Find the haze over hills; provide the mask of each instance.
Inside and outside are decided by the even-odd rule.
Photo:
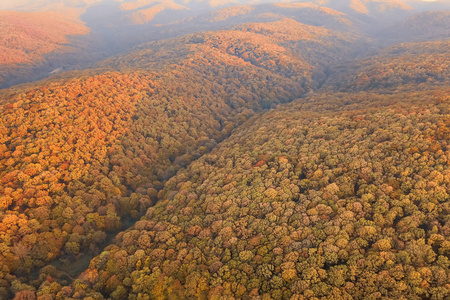
[[[7,69],[12,71],[5,75],[0,87],[5,87],[19,83],[19,78],[26,81],[47,77],[53,70],[85,67],[91,63],[112,55],[128,50],[132,47],[149,41],[163,39],[200,31],[226,29],[240,23],[276,21],[285,17],[292,18],[300,22],[316,26],[321,25],[334,29],[364,32],[378,32],[381,27],[397,22],[404,17],[414,14],[416,10],[405,2],[389,0],[328,1],[320,0],[301,3],[257,4],[252,0],[246,5],[233,6],[227,2],[222,3],[216,2],[206,5],[205,2],[193,1],[176,2],[171,0],[109,1],[94,0],[90,1],[8,1],[0,4],[0,9],[27,11],[46,11],[58,14],[50,17],[56,24],[62,20],[73,23],[82,23],[89,28],[90,34],[70,39],[73,44],[80,45],[83,54],[78,50],[75,55],[64,55],[53,52],[32,62],[33,66],[43,63],[43,68],[31,68],[27,64]],[[423,15],[421,20],[412,20],[417,24],[430,22],[435,16]],[[420,36],[422,30],[436,30],[428,25],[409,35]],[[33,43],[46,42],[39,36],[33,36]],[[407,23],[392,26],[403,26],[407,31],[409,27]],[[437,2],[433,2],[434,9],[440,7]],[[21,50],[17,50],[14,56],[18,56]],[[400,37],[392,37],[394,42]],[[397,32],[388,29],[388,33]]]
[[[414,9],[401,0],[342,0],[338,1],[334,0],[316,0],[311,2],[316,3],[322,6],[329,7],[348,14],[355,15],[363,15],[380,18],[384,14],[385,19],[387,15],[396,14],[403,14]],[[311,1],[299,1],[302,2],[309,2]]]
[[[450,11],[432,11],[415,14],[397,23],[378,33],[379,39],[384,41],[384,43],[412,42],[416,42],[430,40],[448,39],[450,36],[450,22],[448,21],[450,18]]]
[[[240,4],[251,5],[261,3],[279,2],[277,1],[257,1],[213,0],[207,1],[191,0],[187,1],[159,0],[131,0],[127,1],[121,0],[41,0],[37,1],[25,0],[19,0],[17,1],[3,1],[0,5],[0,10],[39,11],[51,11],[60,12],[64,10],[75,12],[81,14],[90,8],[103,4],[110,4],[110,8],[118,8],[123,11],[130,11],[137,12],[159,6],[162,4],[170,4],[187,9],[197,11],[202,11]],[[380,13],[384,12],[387,13],[392,10],[408,10],[417,9],[419,10],[448,9],[450,4],[445,0],[426,1],[424,0],[317,0],[303,1],[281,1],[284,2],[309,2],[343,11],[347,13],[359,13],[363,14]],[[168,10],[174,8],[166,7]]]
[[[450,204],[449,188],[450,88],[449,24],[448,11],[418,12],[414,1],[329,1],[265,3],[176,1],[77,1],[17,1],[14,9],[71,11],[53,36],[48,34],[61,17],[54,12],[4,12],[14,38],[21,37],[17,46],[6,48],[30,65],[59,63],[69,69],[76,65],[81,69],[62,72],[37,82],[1,90],[0,99],[0,299],[443,299],[450,297]],[[68,55],[76,33],[87,40]],[[30,79],[16,71],[17,78]],[[383,23],[388,29],[378,30]]]
[[[405,3],[418,10],[446,10],[450,9],[450,4],[448,1],[444,0],[405,0]]]
[[[67,36],[71,35],[88,33],[88,28],[84,26],[65,21],[62,17],[51,13],[27,13],[8,11],[0,12],[1,28],[1,37],[2,35],[1,45],[3,54],[1,58],[1,64],[12,64],[29,63],[40,60],[45,55],[59,48],[64,44],[68,44]],[[55,30],[50,31],[51,28]]]
[[[33,10],[41,10],[48,7],[58,5],[63,5],[67,7],[86,7],[98,4],[105,0],[18,0],[14,1],[3,1],[0,5],[0,9],[5,10],[24,10],[28,11]],[[392,1],[386,0],[357,0],[353,1],[347,0],[313,0],[312,2],[317,2],[318,4],[325,5],[329,4],[334,5],[346,5],[353,4],[366,5],[372,3],[379,3],[377,5],[384,3],[389,6],[403,6],[407,5],[411,6],[418,5],[430,5],[434,6],[441,5],[445,5],[446,0],[436,0],[432,1],[428,0],[396,0]],[[130,7],[138,8],[156,2],[155,0],[111,0]],[[208,2],[211,3],[215,3],[216,7],[219,3],[223,5],[230,4],[236,4],[235,1],[225,1]],[[239,3],[245,4],[261,2],[259,1],[240,1]],[[183,1],[188,4],[202,1]],[[278,2],[276,1],[264,1],[267,2]]]
[[[108,20],[113,20],[123,25],[127,23],[132,24],[141,24],[150,22],[159,15],[164,16],[157,21],[163,23],[221,8],[234,6],[233,10],[239,9],[235,4],[246,5],[253,5],[261,3],[274,3],[279,1],[258,1],[212,0],[208,1],[192,0],[185,1],[171,0],[61,0],[44,0],[36,1],[22,0],[20,1],[6,1],[0,4],[0,10],[37,11],[51,11],[64,14],[74,19],[81,17],[90,10],[101,14],[96,17],[108,16]],[[355,16],[387,20],[393,17],[400,17],[418,10],[438,10],[449,9],[449,3],[445,0],[426,1],[420,0],[309,0],[301,0],[299,1],[281,1],[285,3],[294,2],[313,3],[324,7],[328,7]],[[108,23],[109,24],[113,26],[114,22]]]
[[[144,24],[135,24],[128,19],[134,17],[128,13],[136,13],[146,3],[139,3],[134,6],[135,2],[122,3],[122,9],[117,9],[117,14],[110,15],[108,8],[112,4],[96,6],[86,12],[82,18],[90,29],[91,34],[84,37],[71,38],[72,43],[78,45],[81,51],[76,51],[74,55],[53,52],[29,62],[30,66],[17,65],[17,68],[7,67],[18,74],[9,73],[0,87],[5,87],[18,82],[19,78],[25,81],[47,76],[52,71],[60,68],[71,69],[98,60],[103,57],[119,52],[128,50],[132,47],[151,40],[155,40],[205,30],[230,28],[238,24],[252,22],[264,22],[280,20],[287,17],[292,18],[300,22],[316,26],[323,26],[337,30],[357,31],[359,24],[357,20],[352,20],[342,13],[313,4],[299,4],[294,7],[282,5],[258,5],[245,7],[227,8],[181,20],[177,23],[158,26],[158,20],[156,15],[153,23],[144,22],[140,19]],[[62,17],[53,13],[47,20],[47,24],[55,26]],[[45,37],[37,35],[31,35],[32,43],[41,44],[46,42]],[[20,50],[15,47],[15,56],[20,56]],[[16,23],[10,26],[16,26],[15,30],[22,30]],[[43,67],[34,69],[30,67],[42,65]],[[171,16],[173,20],[177,19],[176,14]],[[25,44],[18,47],[27,48]]]
[[[65,19],[63,16],[51,13],[0,11],[0,49],[1,53],[0,58],[0,87],[22,82],[29,76],[26,74],[34,68],[40,68],[45,69],[50,72],[57,68],[57,62],[55,61],[55,66],[45,66],[45,57],[50,54],[56,56],[75,52],[79,46],[70,42],[70,36],[77,35],[85,35],[89,33],[89,29],[85,26]]]

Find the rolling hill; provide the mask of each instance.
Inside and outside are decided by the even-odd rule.
[[[118,235],[116,241],[90,262],[90,266],[70,287],[72,297],[151,298],[240,298],[269,297],[274,299],[311,298],[327,299],[331,296],[342,299],[360,299],[368,297],[444,298],[448,293],[449,210],[447,188],[450,171],[447,164],[448,148],[448,88],[418,93],[401,93],[385,96],[374,93],[348,94],[324,94],[310,97],[276,109],[248,121],[217,147],[169,180],[158,195],[158,201],[134,227]]]
[[[62,16],[52,13],[0,11],[0,87],[8,85],[15,82],[20,82],[27,78],[27,74],[32,68],[44,65],[49,54],[62,54],[75,51],[75,44],[71,44],[70,40],[70,36],[77,35],[85,35],[89,32],[88,28],[80,24],[67,20]]]
[[[383,19],[376,14],[408,15],[412,11],[400,1],[346,1],[339,12],[332,0],[312,3],[272,3],[232,6],[183,18],[175,13],[191,13],[198,1],[81,1],[59,3],[83,12],[95,42],[83,44],[82,49],[96,49],[103,54],[125,50],[83,70],[63,72],[45,80],[0,91],[0,299],[421,299],[447,299],[450,295],[449,146],[450,130],[448,37],[446,33],[446,12],[420,13],[385,31],[390,40],[380,42],[368,27]],[[49,36],[38,30],[54,26],[53,13],[11,13],[23,27],[13,38],[21,37],[27,47],[7,48],[27,54],[19,57],[30,62],[48,60],[69,49],[68,28],[87,29],[82,24],[64,19],[62,29]],[[40,26],[16,16],[44,17]],[[53,2],[33,2],[40,10]],[[417,40],[405,34],[409,25]],[[204,4],[221,7],[229,1]],[[33,42],[38,38],[54,42],[45,44]],[[73,51],[73,59],[87,60]],[[96,42],[106,42],[102,47],[92,48]]]
[[[377,91],[380,93],[388,93],[398,90],[413,90],[428,89],[438,86],[444,86],[448,85],[450,62],[448,51],[450,44],[449,40],[434,41],[415,43],[403,43],[392,46],[379,51],[376,55],[365,58],[358,59],[337,67],[327,82],[327,86],[336,91]]]
[[[29,59],[34,63],[24,64],[17,60],[3,66],[3,80],[2,87],[48,76],[54,70],[78,68],[116,53],[129,50],[133,47],[152,40],[158,40],[206,30],[220,30],[232,28],[238,25],[253,22],[260,22],[281,21],[286,18],[293,19],[299,22],[313,26],[324,26],[335,33],[339,31],[348,31],[354,34],[358,25],[341,13],[312,4],[301,4],[294,7],[289,7],[269,4],[228,8],[211,13],[201,14],[197,17],[183,19],[175,13],[168,13],[158,7],[168,5],[177,8],[182,8],[171,2],[136,1],[123,3],[107,4],[91,2],[92,6],[87,6],[86,11],[81,18],[90,31],[89,35],[79,36],[76,40],[72,38],[69,42],[62,33],[69,34],[79,33],[73,29],[88,31],[85,27],[69,18],[65,19],[53,13],[4,12],[16,17],[5,18],[3,22],[10,22],[9,28],[15,28],[4,35],[4,39],[8,39],[8,34],[16,35],[23,31],[23,49],[18,48],[13,45],[8,48],[8,57],[16,57],[24,60],[34,52],[22,56],[25,51],[32,51],[24,44],[31,41],[35,44],[43,42],[35,55]],[[49,37],[45,35],[49,26],[57,26],[56,36]],[[27,33],[28,28],[40,28],[40,33]],[[46,18],[39,27],[37,21]],[[172,24],[169,20],[179,20]],[[182,14],[186,9],[179,10]],[[77,48],[71,47],[76,44]],[[166,20],[161,24],[162,19]],[[30,18],[25,18],[29,14]]]
[[[403,20],[378,33],[378,38],[386,43],[390,43],[392,44],[402,42],[417,42],[431,40],[449,39],[450,35],[450,11],[430,11],[428,12],[418,13]]]
[[[214,8],[201,4],[197,1],[187,1],[179,2],[170,0],[110,1],[36,1],[32,3],[24,1],[13,4],[3,4],[0,8],[34,11],[39,13],[21,12],[5,12],[4,22],[10,22],[8,32],[21,33],[36,44],[50,25],[58,27],[58,40],[52,39],[53,47],[46,42],[39,47],[47,50],[32,60],[40,62],[31,65],[18,62],[2,66],[1,76],[3,80],[0,87],[6,87],[19,83],[47,77],[55,71],[83,68],[106,57],[131,50],[135,46],[151,41],[165,39],[201,31],[230,29],[240,24],[278,21],[287,18],[312,26],[323,26],[329,30],[363,34],[379,32],[379,37],[384,40],[388,37],[391,44],[401,42],[420,41],[433,34],[438,39],[449,32],[439,24],[445,22],[445,12],[426,13],[412,17],[410,21],[406,20],[380,33],[380,27],[398,22],[405,16],[411,15],[415,12],[402,2],[396,1],[325,1],[282,3],[256,3],[252,1],[245,5],[213,4]],[[40,18],[45,18],[40,36],[30,36],[25,27],[35,26]],[[12,56],[24,61],[29,54],[23,55],[24,48],[6,48]],[[408,22],[422,25],[410,31],[411,27]],[[411,37],[400,42],[399,37]],[[87,29],[83,25],[89,28],[89,34],[85,34]],[[19,14],[31,14],[29,18],[24,15]],[[9,14],[16,17],[5,17]],[[9,30],[12,25],[15,29]],[[68,35],[72,36],[67,40]]]
[[[18,279],[38,287],[43,283],[41,279],[31,279],[28,275],[38,268],[50,269],[49,263],[60,257],[66,262],[75,261],[90,253],[97,253],[108,240],[108,236],[126,227],[152,206],[164,182],[192,161],[210,150],[229,135],[233,129],[255,113],[294,99],[317,88],[325,79],[324,65],[319,63],[319,56],[324,53],[337,60],[350,53],[356,40],[342,34],[285,19],[271,23],[243,25],[232,30],[194,34],[179,38],[146,44],[126,54],[104,61],[96,69],[41,83],[33,88],[19,90],[3,99],[2,121],[1,194],[1,227],[4,233],[0,261],[5,274],[15,274],[6,281],[7,286]],[[13,287],[9,290],[3,290],[3,296],[23,290],[27,286]],[[306,54],[308,47],[318,49],[317,56]]]

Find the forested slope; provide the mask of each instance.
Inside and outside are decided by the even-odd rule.
[[[46,12],[3,12],[2,21],[5,32],[4,36],[5,46],[4,57],[19,58],[0,67],[0,76],[3,77],[0,87],[4,87],[49,76],[53,71],[58,72],[63,68],[70,69],[82,67],[116,53],[132,50],[133,47],[145,43],[202,31],[230,29],[249,22],[285,22],[285,18],[313,26],[322,26],[331,31],[331,37],[338,32],[350,32],[354,38],[360,24],[346,15],[328,8],[313,4],[300,4],[293,6],[266,4],[233,7],[208,13],[197,13],[198,16],[188,18],[169,12],[165,8],[181,8],[174,11],[188,11],[174,2],[139,1],[113,4],[100,1],[93,1],[77,6],[73,3],[68,3],[66,9],[76,8],[86,10],[81,19],[89,29],[90,34],[68,41],[64,36],[77,34],[80,29],[87,34],[87,28],[74,21],[72,15],[68,12],[63,16],[59,14]],[[45,9],[58,11],[59,4],[51,7],[46,3]],[[196,13],[189,11],[189,16]],[[165,21],[160,19],[169,19],[173,21]],[[16,41],[8,40],[20,38]]]
[[[272,21],[287,17],[306,24],[317,26],[322,26],[328,29],[336,29],[341,30],[345,29],[349,31],[358,31],[360,28],[355,27],[355,25],[361,25],[359,21],[339,11],[320,5],[309,2],[307,3],[275,3],[271,4],[267,3],[263,4],[234,6],[213,11],[193,18],[193,22],[202,25],[206,23],[213,26],[217,25],[221,26],[228,25],[235,25],[241,23],[268,21]],[[190,24],[189,20],[185,20],[184,24]]]
[[[220,297],[249,298],[259,296],[286,299],[294,296],[298,299],[318,298],[329,299],[376,299],[382,297],[416,299],[444,299],[449,295],[450,213],[448,189],[450,171],[448,167],[449,109],[448,88],[428,92],[400,93],[391,96],[368,93],[352,94],[324,94],[300,100],[250,120],[212,151],[169,180],[158,196],[158,201],[132,229],[119,234],[115,242],[91,262],[89,269],[69,288],[60,291],[78,297],[86,296],[137,299],[141,297],[159,298]]]
[[[450,11],[446,10],[440,11],[429,11],[415,14],[391,26],[385,30],[382,30],[378,35],[379,40],[385,43],[412,42],[416,42],[432,40],[448,39],[450,35]]]
[[[447,38],[442,40],[413,43],[405,43],[394,45],[377,52],[375,55],[364,58],[357,59],[338,66],[332,71],[333,75],[329,79],[326,85],[336,91],[359,91],[370,90],[382,93],[392,92],[398,89],[405,90],[410,90],[429,89],[436,86],[448,86],[448,81],[450,74],[450,57],[448,51],[450,47],[450,42]]]
[[[133,52],[108,61],[83,75],[75,73],[64,76],[75,77],[44,82],[34,88],[16,92],[2,100],[0,177],[1,181],[1,237],[2,297],[41,286],[46,291],[48,266],[39,277],[26,277],[33,271],[62,256],[67,261],[79,259],[85,253],[96,253],[108,239],[107,233],[117,232],[134,218],[139,218],[155,201],[164,181],[170,178],[178,170],[208,151],[230,134],[231,130],[256,112],[296,98],[317,87],[326,79],[315,74],[324,74],[316,60],[302,57],[297,50],[302,43],[313,43],[337,59],[350,50],[350,44],[354,39],[309,26],[304,26],[303,32],[308,38],[291,33],[282,21],[267,25],[272,31],[263,34],[246,30],[252,26],[228,31],[198,34],[167,41],[150,43]],[[327,41],[331,38],[342,40],[341,46],[332,45]],[[62,282],[68,282],[65,274]]]
[[[168,180],[158,195],[158,201],[132,228],[119,234],[114,243],[92,260],[88,269],[76,281],[55,293],[61,296],[125,299],[154,298],[251,298],[258,297],[278,299],[375,299],[379,298],[444,299],[450,295],[450,253],[448,177],[449,99],[446,46],[447,41],[397,45],[380,51],[375,56],[348,63],[347,68],[338,70],[324,86],[325,90],[276,108],[243,124],[219,145]],[[264,24],[250,24],[240,27],[251,32],[265,32],[271,28]],[[375,76],[370,84],[360,84],[358,76]],[[425,71],[427,84],[420,85]],[[41,285],[40,294],[46,294]]]
[[[367,24],[344,13],[311,3],[283,3],[231,7],[165,27],[160,32],[171,36],[211,27],[222,30],[189,34],[180,37],[146,43],[120,55],[108,59],[87,70],[64,73],[49,80],[1,91],[0,101],[0,298],[9,299],[148,299],[183,298],[280,299],[447,299],[450,295],[450,246],[448,142],[450,132],[448,39],[437,40],[433,30],[415,28],[422,34],[418,41],[394,45],[361,58],[354,58],[377,48],[363,32]],[[136,12],[153,7],[152,1],[123,2],[123,11]],[[384,1],[355,1],[371,9]],[[399,40],[393,32],[392,43]]]
[[[303,1],[291,3],[261,3],[261,1],[249,1],[239,2],[247,5],[233,5],[228,1],[192,1],[156,0],[123,1],[95,0],[57,1],[53,0],[31,1],[24,0],[0,4],[1,9],[18,10],[1,12],[2,23],[11,21],[10,15],[14,16],[13,26],[20,25],[12,30],[9,23],[4,36],[9,38],[12,31],[15,37],[27,37],[43,43],[39,46],[50,50],[45,32],[62,33],[72,35],[80,32],[67,30],[79,26],[83,30],[87,29],[80,24],[84,23],[89,29],[90,33],[76,39],[70,38],[70,44],[76,48],[67,47],[66,42],[58,38],[57,47],[63,50],[44,57],[39,56],[40,65],[15,64],[0,68],[0,75],[3,79],[2,87],[47,77],[55,70],[66,69],[84,68],[107,57],[130,49],[135,46],[151,41],[165,39],[199,31],[228,29],[237,25],[252,22],[270,22],[290,18],[302,23],[345,32],[374,33],[379,29],[396,22],[409,15],[413,15],[410,19],[400,22],[378,34],[379,41],[393,43],[398,42],[399,37],[404,42],[424,40],[424,35],[431,34],[438,38],[448,35],[448,11],[430,12],[414,15],[419,10],[413,10],[403,1],[386,0],[318,1]],[[6,49],[14,57],[26,57],[30,55],[20,48]],[[28,35],[32,26],[36,35]],[[45,40],[39,39],[44,34]]]

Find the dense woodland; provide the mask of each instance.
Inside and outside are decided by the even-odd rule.
[[[120,55],[106,59],[94,67],[0,92],[0,299],[434,299],[450,298],[450,178],[448,141],[450,137],[449,41],[424,28],[419,40],[396,39],[393,32],[387,48],[377,49],[377,36],[367,36],[359,29],[362,21],[332,9],[309,3],[289,3],[232,7],[198,17],[205,23],[235,24],[224,30],[195,33],[175,38],[146,43]],[[123,3],[125,12],[147,7],[146,1]],[[245,15],[258,21],[244,24]],[[267,15],[269,8],[278,7],[276,14]],[[449,22],[443,20],[443,37]]]
[[[349,68],[348,63],[345,65],[336,66],[332,76],[327,80],[327,86],[336,91],[362,91],[375,90],[381,93],[399,89],[411,89],[411,85],[415,85],[415,89],[428,89],[432,86],[448,86],[448,79],[450,76],[450,61],[448,58],[448,50],[450,47],[450,40],[446,39],[444,40],[416,43],[403,43],[392,46],[377,52],[377,54],[369,57],[352,61]]]
[[[145,46],[140,50],[102,64],[123,73],[96,71],[103,74],[56,82],[25,92],[20,92],[4,104],[2,116],[2,158],[1,162],[2,194],[2,259],[4,274],[25,275],[61,256],[66,261],[75,260],[85,253],[98,252],[110,233],[117,232],[127,223],[143,215],[156,200],[162,183],[174,175],[177,171],[205,153],[230,134],[231,130],[256,112],[276,104],[290,101],[320,84],[312,78],[317,67],[281,46],[290,34],[278,21],[267,28],[278,28],[277,32],[282,38],[275,35],[271,38],[261,34],[243,30],[195,35]],[[304,33],[309,31],[308,42],[321,43],[324,37],[305,25]],[[12,293],[28,288],[17,283],[16,278],[6,276],[4,285],[12,284]],[[39,277],[32,285],[39,286],[45,277]],[[302,43],[295,35],[289,39]],[[187,51],[180,51],[184,44]],[[171,53],[168,49],[180,49]],[[324,50],[331,45],[325,43]]]
[[[99,292],[113,299],[211,298],[230,297],[239,299],[260,296],[264,299],[312,299],[379,299],[383,297],[407,299],[444,299],[449,295],[450,213],[448,189],[450,171],[448,167],[449,109],[448,89],[414,94],[397,94],[393,96],[380,96],[376,94],[326,94],[299,101],[248,121],[215,149],[169,180],[158,196],[159,200],[133,228],[118,235],[116,243],[107,247],[71,287],[70,291],[75,298],[86,296],[100,297]],[[60,296],[70,290],[62,289]]]

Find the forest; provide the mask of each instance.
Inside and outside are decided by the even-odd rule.
[[[445,12],[419,13],[400,21],[383,41],[383,32],[365,31],[371,24],[362,17],[312,3],[283,3],[230,6],[184,20],[188,34],[173,33],[174,27],[166,27],[168,39],[153,39],[82,69],[64,72],[39,81],[0,89],[0,299],[357,299],[448,299],[450,295],[450,105],[450,39],[450,25]],[[49,59],[47,55],[70,48],[69,34],[89,35],[89,27],[66,21],[52,37],[47,30],[29,32],[37,26],[21,22],[29,34],[7,51],[17,51],[25,73],[30,64]],[[122,11],[152,14],[177,2],[158,3],[149,10],[147,1],[122,2]],[[412,26],[411,31],[421,31],[413,38],[403,33],[408,24],[419,21],[426,27]],[[43,35],[48,44],[31,40]],[[49,27],[54,19],[39,20]],[[202,30],[208,22],[214,30]],[[442,26],[433,21],[438,14]],[[379,6],[367,6],[367,12]]]

